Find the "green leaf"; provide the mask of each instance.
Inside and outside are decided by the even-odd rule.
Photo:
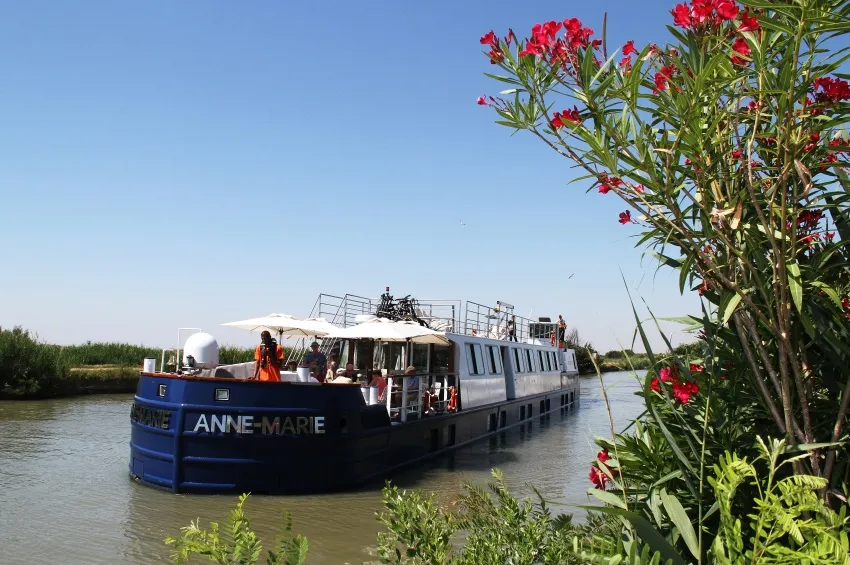
[[[723,324],[726,325],[736,309],[742,299],[742,295],[737,293],[731,297],[724,310],[723,317]]]
[[[626,506],[623,500],[612,492],[594,488],[590,488],[587,492],[595,497],[605,504],[619,508],[625,509]]]
[[[604,513],[621,517],[631,523],[641,540],[654,550],[659,552],[663,560],[669,560],[674,565],[686,565],[685,561],[682,557],[668,541],[643,517],[635,513],[618,508],[585,506],[580,506],[585,509]]]
[[[792,261],[787,264],[789,288],[791,292],[792,299],[798,312],[802,312],[802,300],[803,292],[801,275],[799,265],[795,262]]]
[[[674,268],[678,268],[682,266],[682,260],[678,259],[674,259],[654,251],[650,249],[648,253],[657,259],[663,264]]]
[[[671,521],[677,528],[689,550],[693,556],[699,559],[700,553],[699,543],[691,521],[684,508],[676,497],[667,493],[663,488],[660,493],[662,503]]]
[[[815,443],[791,445],[786,446],[783,451],[784,454],[791,454],[811,451],[828,447],[841,446],[845,442],[824,442],[822,443]]]

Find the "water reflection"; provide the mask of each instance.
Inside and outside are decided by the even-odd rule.
[[[111,395],[33,402],[0,402],[0,545],[3,549],[3,563],[147,563],[164,561],[168,553],[161,541],[198,517],[205,526],[210,520],[224,520],[236,497],[178,495],[134,484],[127,476],[130,395]],[[447,502],[461,493],[463,481],[486,483],[494,466],[502,469],[509,484],[517,493],[532,494],[527,484],[535,484],[548,498],[561,501],[564,510],[575,511],[575,505],[587,504],[588,470],[596,450],[591,440],[597,434],[608,434],[608,420],[595,377],[583,379],[580,408],[510,430],[393,476],[393,482],[404,488],[425,488]],[[246,509],[262,539],[273,540],[283,509],[292,511],[295,529],[310,539],[310,563],[358,563],[372,559],[369,552],[379,528],[374,515],[380,508],[380,481],[351,492],[322,495],[290,497],[251,496]],[[640,413],[642,407],[633,394],[638,388],[634,377],[621,372],[604,376],[618,431]]]

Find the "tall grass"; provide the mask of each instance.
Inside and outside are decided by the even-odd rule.
[[[37,394],[49,389],[52,383],[68,374],[68,365],[56,349],[37,340],[37,336],[19,327],[9,330],[0,330],[0,395],[24,396]]]
[[[70,366],[77,367],[103,365],[136,366],[142,367],[144,357],[153,357],[158,359],[161,355],[162,348],[150,347],[125,343],[103,342],[89,342],[84,344],[67,346],[53,346],[60,352],[61,356]]]
[[[71,367],[81,367],[105,365],[132,367],[141,367],[145,357],[153,357],[159,361],[163,348],[112,342],[86,342],[85,344],[66,346],[51,346],[59,351],[63,360]],[[250,361],[254,359],[254,347],[243,347],[227,345],[222,345],[219,349],[219,364],[232,364]],[[166,360],[170,357],[167,353]]]

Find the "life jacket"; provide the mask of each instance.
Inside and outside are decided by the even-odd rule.
[[[550,333],[550,344],[554,346],[555,344],[555,333],[556,332],[552,331]]]

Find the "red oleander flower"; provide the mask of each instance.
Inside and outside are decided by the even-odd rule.
[[[744,38],[739,36],[737,37],[732,46],[732,50],[736,53],[744,57],[749,57],[751,53],[751,50],[747,42]],[[747,63],[747,60],[737,55],[732,55],[731,58],[732,63],[736,65],[742,65]]]
[[[761,27],[759,22],[756,16],[751,16],[746,9],[741,18],[741,24],[738,28],[738,32],[756,31],[760,31]]]
[[[661,393],[661,388],[659,380],[656,376],[651,381],[651,390]]]
[[[630,223],[634,223],[631,217],[631,214],[629,210],[625,211],[620,213],[619,216],[619,222],[623,225]]]
[[[691,17],[692,22],[701,24],[711,17],[714,10],[714,4],[713,0],[695,0],[692,2]]]
[[[658,374],[661,381],[664,382],[670,382],[672,379],[672,372],[670,366],[660,369]]]
[[[813,84],[815,92],[815,102],[825,102],[835,104],[846,100],[850,100],[850,84],[846,81],[840,79],[828,77],[819,77],[814,80]],[[821,88],[821,92],[816,91]]]
[[[496,64],[500,63],[504,61],[505,55],[501,49],[497,47],[493,47],[488,53],[488,55],[491,64]]]
[[[743,155],[741,150],[737,149],[732,152],[731,157],[732,159],[737,161],[738,160],[742,159]]]
[[[678,380],[674,380],[672,388],[673,388],[673,395],[681,404],[685,404],[689,401],[691,396],[695,396],[699,392],[699,388],[696,382],[679,382]]]
[[[619,188],[623,184],[622,180],[617,177],[611,177],[606,175],[602,178],[599,190],[600,194],[607,194],[610,190],[614,188]]]
[[[480,38],[480,44],[490,45],[493,47],[498,47],[498,42],[496,38],[495,34],[493,30],[491,30]]]
[[[505,40],[508,45],[510,45],[513,40],[514,44],[517,40],[516,36],[513,31],[513,30],[509,28],[509,32]]]
[[[609,479],[605,473],[595,466],[591,466],[589,477],[591,481],[596,487],[596,488],[604,490]]]
[[[635,48],[633,40],[629,40],[622,48],[622,52],[624,56],[628,56],[632,54],[637,54],[640,52]]]
[[[693,373],[700,373],[704,371],[704,367],[702,365],[698,364],[689,364],[689,370]]]
[[[716,11],[719,17],[722,21],[726,21],[734,19],[738,14],[739,8],[735,2],[731,0],[719,0],[715,6]]]
[[[597,455],[597,460],[604,463],[606,461],[610,459],[610,457],[609,453],[606,449],[600,450]]]
[[[619,66],[621,67],[623,71],[627,73],[631,68],[631,64],[632,62],[630,56],[626,56],[619,62]]]
[[[677,4],[671,12],[673,16],[674,22],[675,25],[687,29],[692,26],[691,11],[687,4]]]
[[[661,68],[655,76],[654,80],[656,87],[659,91],[667,90],[668,86],[668,81],[672,76],[675,71],[675,67],[672,65],[668,65]]]
[[[579,111],[578,111],[576,106],[571,110],[565,110],[562,112],[555,112],[551,121],[552,129],[557,129],[566,125],[568,122],[578,124],[582,122]]]
[[[644,193],[645,191],[645,187],[641,184],[636,184],[634,188],[635,192],[640,193]]]
[[[479,98],[478,96],[477,103],[479,105],[489,105],[489,104],[484,96],[480,96]]]

